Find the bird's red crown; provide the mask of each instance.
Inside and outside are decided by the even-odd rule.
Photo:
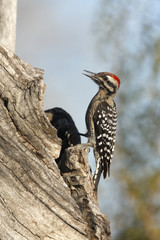
[[[114,74],[107,72],[105,72],[105,73],[115,79],[118,83],[118,87],[120,87],[120,79]]]

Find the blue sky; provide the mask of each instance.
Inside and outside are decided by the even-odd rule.
[[[34,66],[45,69],[44,79],[47,86],[45,95],[44,104],[45,109],[57,106],[62,107],[72,115],[80,131],[85,131],[85,125],[84,118],[87,107],[91,99],[97,90],[97,86],[89,79],[82,75],[83,68],[96,72],[101,71],[108,71],[107,67],[103,68],[105,64],[96,59],[97,57],[94,50],[95,47],[93,31],[92,31],[97,5],[97,1],[68,1],[53,1],[49,0],[45,1],[30,1],[20,0],[18,8],[17,31],[17,43],[16,52],[21,58]]]

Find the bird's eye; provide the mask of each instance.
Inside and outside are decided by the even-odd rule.
[[[105,75],[104,80],[108,81],[108,77],[106,76]]]
[[[107,83],[108,85],[112,86],[113,84],[108,78]]]

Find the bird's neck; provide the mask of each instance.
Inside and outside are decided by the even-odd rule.
[[[108,104],[112,106],[114,106],[114,102],[113,99],[115,95],[115,92],[114,94],[110,94],[105,90],[101,88],[99,88],[99,90],[95,96],[94,95],[94,100],[97,101],[104,101],[102,100],[107,101]]]

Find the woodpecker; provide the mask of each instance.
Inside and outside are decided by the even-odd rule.
[[[117,118],[116,105],[113,99],[118,90],[120,86],[120,79],[115,75],[111,73],[107,72],[94,73],[86,70],[84,70],[84,75],[92,79],[99,87],[97,94],[93,97],[88,107],[85,119],[86,121],[87,133],[84,135],[88,137],[88,141],[87,146],[93,147],[96,161],[96,169],[94,173],[93,180],[95,186],[95,190],[97,193],[97,189],[101,174],[103,171],[103,177],[110,176],[110,167],[114,151],[115,143],[116,132]]]

